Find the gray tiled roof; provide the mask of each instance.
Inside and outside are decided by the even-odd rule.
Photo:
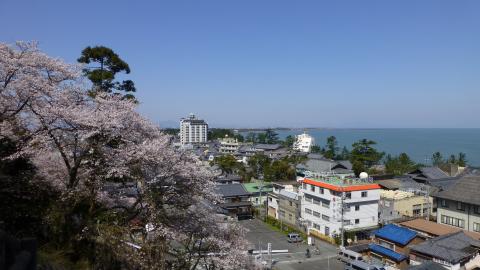
[[[347,163],[344,162],[342,163],[335,161],[327,159],[319,159],[313,158],[315,159],[309,159],[305,162],[302,164],[297,165],[297,169],[303,170],[307,170],[313,172],[320,173],[324,173],[332,171],[332,172],[341,173],[348,173],[352,172]]]
[[[457,232],[441,236],[426,241],[420,244],[411,247],[411,251],[417,252],[449,262],[455,264],[465,259],[475,255],[480,247],[480,241],[466,235],[463,231]]]
[[[351,170],[352,170],[352,166],[353,167],[351,162],[348,160],[338,160],[337,162],[341,165],[345,167],[346,169]]]
[[[298,193],[292,192],[282,189],[279,193],[280,195],[292,200],[297,200],[298,198]]]
[[[320,154],[314,153],[310,153],[306,156],[310,159],[324,159],[324,156]]]
[[[280,148],[282,146],[279,144],[256,144],[255,147],[256,149],[271,150],[276,150]]]
[[[216,188],[217,193],[221,195],[221,196],[225,198],[228,197],[233,197],[242,196],[240,197],[246,196],[250,196],[250,195],[245,189],[242,184],[227,184],[223,185],[217,185]]]
[[[445,172],[440,169],[441,168],[435,167],[422,167],[424,168],[420,168],[420,171],[426,176],[430,179],[438,179],[447,178],[450,176]]]
[[[419,265],[418,265],[411,266],[405,269],[409,270],[445,270],[446,268],[439,264],[432,261],[426,261]]]
[[[478,205],[480,205],[480,176],[466,176],[457,180],[454,184],[442,191],[436,192],[431,196],[457,201]]]
[[[450,176],[445,172],[440,169],[441,168],[435,167],[422,167],[410,173],[410,174],[415,175],[416,175],[416,177],[428,179],[436,179],[449,178]]]

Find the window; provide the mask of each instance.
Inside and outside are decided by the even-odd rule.
[[[346,192],[345,195],[346,200],[347,199],[351,199],[351,192]]]
[[[321,215],[319,212],[313,211],[313,215],[316,217],[320,217]]]
[[[480,223],[475,223],[474,221],[473,226],[473,231],[478,232],[480,232]]]
[[[444,199],[441,199],[441,206],[444,207],[448,207],[448,201]]]
[[[321,228],[321,226],[319,224],[313,223],[313,227],[318,230],[322,229]]]
[[[327,235],[328,237],[330,230],[329,232],[329,227],[327,226],[325,226],[325,235]]]
[[[362,198],[367,197],[367,193],[368,195],[367,191],[362,191],[361,193],[361,197],[364,197]]]
[[[310,184],[310,188],[312,192],[315,192],[315,186],[311,185]]]
[[[359,211],[360,209],[360,205],[355,205],[355,211]]]
[[[270,197],[269,200],[271,202],[274,200]]]
[[[316,199],[313,199],[313,203],[319,205],[321,204],[321,201]]]
[[[326,215],[322,215],[322,219],[326,221],[330,221],[330,217]]]
[[[293,205],[291,201],[289,201],[289,205],[292,206]]]
[[[413,216],[416,217],[420,216],[421,214],[421,209],[414,209],[413,212]]]
[[[457,202],[457,210],[465,211],[465,204],[461,202]]]
[[[474,206],[474,213],[476,214],[480,214],[480,207],[478,206]]]
[[[311,215],[312,214],[312,210],[307,208],[305,208],[305,212],[306,214],[310,214]]]
[[[331,207],[330,206],[330,202],[328,201],[322,201],[322,207],[327,208]]]
[[[324,194],[324,188],[321,188],[320,186],[319,190],[320,194]]]
[[[355,224],[359,224],[360,222],[360,220],[359,219],[355,219]]]
[[[441,215],[441,223],[457,227],[464,228],[465,226],[465,221],[462,219],[455,218],[443,215]]]

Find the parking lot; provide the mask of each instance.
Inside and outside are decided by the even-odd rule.
[[[287,270],[318,269],[325,269],[338,270],[343,269],[343,265],[336,260],[337,247],[328,243],[318,240],[315,243],[316,248],[318,248],[319,253],[313,252],[315,247],[309,246],[305,243],[288,243],[286,235],[274,230],[273,230],[260,220],[257,219],[239,221],[243,226],[249,230],[247,234],[247,239],[250,243],[250,249],[259,250],[266,250],[269,242],[272,246],[272,250],[289,250],[285,253],[273,254],[271,259],[275,262],[272,269]],[[305,253],[308,248],[311,252],[311,258],[306,258]],[[266,258],[268,261],[270,258]]]

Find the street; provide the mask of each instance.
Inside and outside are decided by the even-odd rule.
[[[247,239],[251,244],[251,249],[258,250],[266,250],[269,242],[272,246],[272,250],[288,250],[287,253],[272,254],[271,259],[274,261],[273,269],[284,270],[320,269],[326,269],[339,270],[343,269],[343,264],[337,261],[336,257],[337,251],[337,247],[328,243],[318,240],[314,243],[320,252],[317,255],[314,251],[315,249],[314,245],[309,247],[306,243],[288,243],[286,236],[278,231],[274,231],[259,219],[239,221],[243,226],[249,230],[247,234]],[[305,255],[307,247],[310,251],[312,257],[307,259]],[[263,255],[265,261],[269,261],[270,257],[267,255]]]

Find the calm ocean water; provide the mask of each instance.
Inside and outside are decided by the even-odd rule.
[[[462,152],[466,153],[467,161],[469,165],[476,166],[480,166],[480,129],[319,129],[307,131],[315,138],[317,144],[323,146],[326,144],[326,138],[332,135],[336,137],[341,148],[345,145],[350,149],[353,142],[364,138],[373,140],[377,142],[377,149],[395,155],[404,152],[417,162],[425,163],[425,157],[431,158],[432,153],[439,151],[445,157]],[[283,139],[288,135],[294,135],[301,134],[302,130],[277,130],[279,137]]]

